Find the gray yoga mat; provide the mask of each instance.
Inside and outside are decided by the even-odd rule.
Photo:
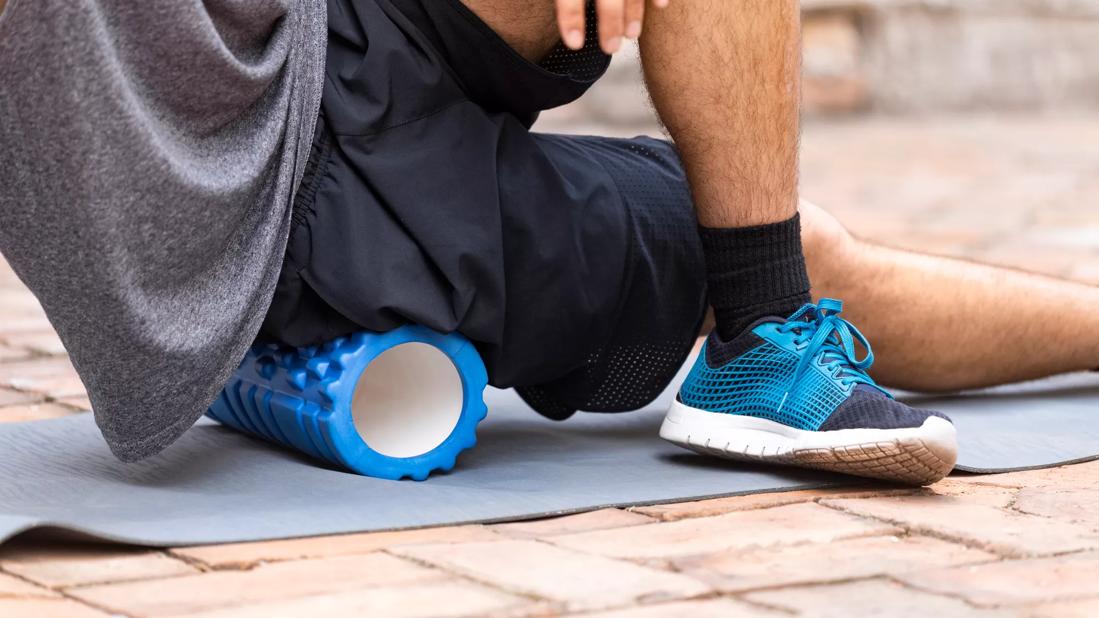
[[[204,421],[166,452],[141,464],[121,464],[110,455],[89,415],[29,423],[0,425],[0,542],[31,528],[58,528],[107,540],[157,546],[215,543],[529,518],[613,506],[659,503],[757,492],[822,487],[864,482],[837,475],[742,464],[701,457],[663,442],[656,434],[671,392],[642,412],[620,415],[583,414],[563,424],[541,419],[509,392],[490,391],[487,395],[490,413],[480,432],[480,445],[460,458],[456,471],[421,483],[380,481],[326,468],[315,461]],[[1099,377],[1074,376],[947,399],[916,399],[922,405],[934,405],[952,415],[960,429],[962,470],[984,472],[1047,466],[1099,457]]]

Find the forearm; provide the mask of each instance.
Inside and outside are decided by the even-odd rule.
[[[701,223],[708,227],[746,226],[772,222],[793,215],[796,210],[800,95],[800,14],[797,0],[711,0],[707,2],[674,2],[666,10],[652,14],[641,44],[652,100],[684,156]]]

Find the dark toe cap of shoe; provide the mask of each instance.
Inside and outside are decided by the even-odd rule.
[[[888,397],[878,390],[868,385],[859,385],[848,399],[837,408],[818,430],[827,431],[850,429],[896,429],[922,426],[926,419],[933,416],[950,420],[946,415],[935,411],[913,408]]]

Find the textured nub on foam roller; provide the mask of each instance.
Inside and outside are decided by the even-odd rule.
[[[487,412],[482,395],[487,385],[486,369],[473,345],[459,334],[444,335],[420,326],[407,326],[385,333],[360,333],[315,347],[293,349],[272,344],[254,346],[206,414],[224,425],[297,450],[359,474],[388,479],[425,479],[433,472],[453,469],[458,454],[476,444],[476,428]]]

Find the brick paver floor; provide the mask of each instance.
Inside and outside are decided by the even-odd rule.
[[[769,494],[620,510],[612,509],[542,521],[161,550],[23,538],[0,548],[0,616],[200,615],[225,617],[344,615],[415,616],[586,614],[596,616],[929,616],[1099,616],[1099,466],[1098,462],[1048,470],[980,477],[956,476],[923,491],[870,487]],[[804,194],[831,209],[862,236],[892,244],[988,260],[1099,283],[1099,118],[1020,118],[874,119],[810,124],[805,135]],[[0,265],[0,421],[14,422],[75,414],[89,406],[82,386],[36,302],[7,267]]]

